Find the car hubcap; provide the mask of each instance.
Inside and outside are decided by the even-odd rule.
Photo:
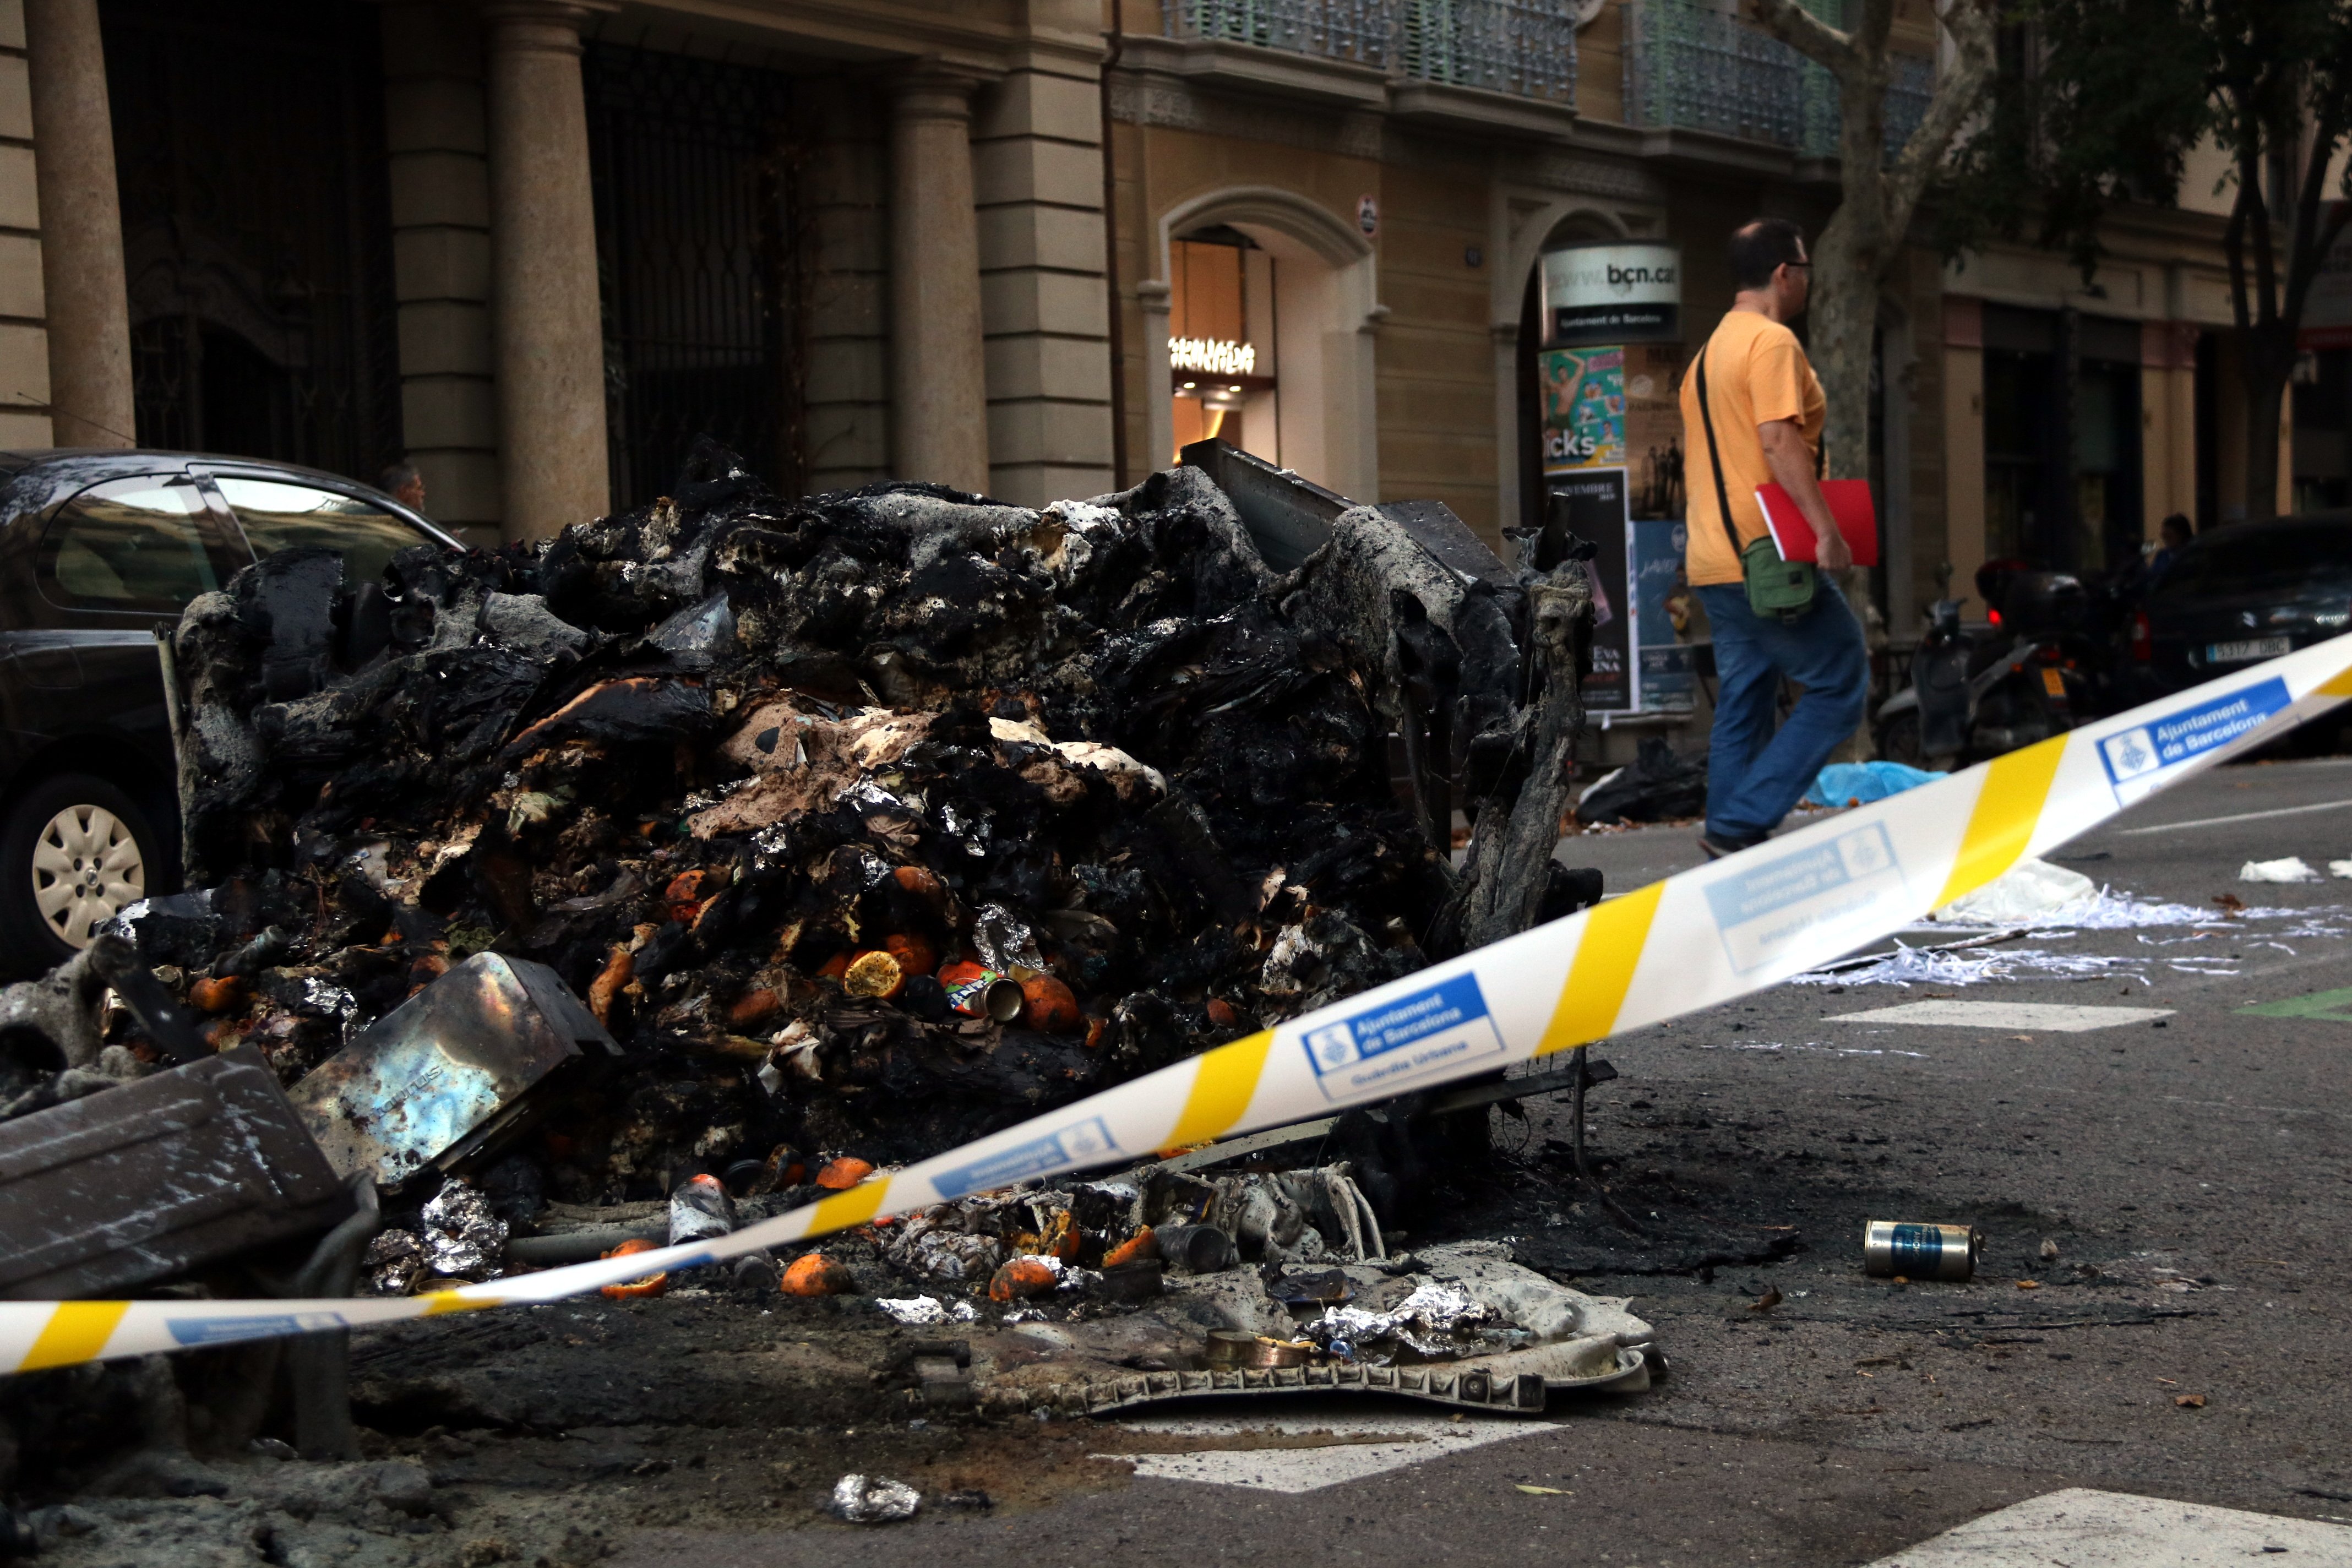
[[[58,813],[42,830],[31,858],[34,900],[53,933],[70,947],[80,950],[89,944],[94,928],[144,897],[144,858],[129,826],[102,806],[71,805]]]

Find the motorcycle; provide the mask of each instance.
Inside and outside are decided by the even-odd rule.
[[[2034,570],[2021,561],[1993,561],[1978,570],[1975,585],[1988,608],[1988,623],[1979,629],[1961,626],[1961,599],[1948,596],[1948,572],[1938,577],[1948,595],[1929,606],[1926,632],[1911,659],[1911,684],[1881,706],[1873,727],[1880,756],[1912,765],[1960,767],[2047,739],[2095,716],[2106,661],[2099,625],[2103,592],[2074,574]]]

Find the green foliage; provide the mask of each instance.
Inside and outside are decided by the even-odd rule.
[[[2033,237],[2042,245],[2066,250],[2088,278],[2099,257],[2098,222],[2120,200],[2168,205],[2178,199],[2189,153],[2208,135],[2231,157],[2234,172],[2286,159],[2289,187],[2276,193],[2294,203],[2307,168],[2306,128],[2316,132],[2322,161],[2343,140],[2352,107],[2352,0],[2022,0],[2006,8],[1993,110],[1955,155],[1952,178],[1939,205],[1940,240],[1949,254],[1997,238]],[[2263,180],[2246,182],[2235,172],[2229,178],[2250,221],[2270,216]]]

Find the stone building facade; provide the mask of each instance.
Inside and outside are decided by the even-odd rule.
[[[896,476],[938,480],[1032,504],[1132,483],[1210,428],[1351,497],[1440,499],[1488,537],[1532,513],[1543,487],[1538,276],[1547,251],[1598,243],[1678,246],[1683,340],[1695,346],[1730,297],[1723,237],[1759,211],[1818,226],[1836,199],[1822,84],[1717,0],[0,0],[0,446],[146,444],[257,453],[367,476],[405,453],[425,475],[428,511],[479,540],[530,536],[661,492],[696,430],[720,436],[785,489],[815,492]],[[2087,286],[2059,257],[2006,248],[1950,265],[1917,247],[1884,291],[1877,449],[1888,552],[1874,590],[1899,641],[1948,562],[1959,584],[1989,553],[2102,565],[2175,510],[2220,520],[2242,467],[2226,405],[2228,297],[2210,179],[2190,178],[2187,209],[2118,218],[2111,261]],[[1937,43],[1926,0],[1905,0],[1907,110],[1925,100]]]

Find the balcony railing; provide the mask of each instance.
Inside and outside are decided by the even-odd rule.
[[[1636,0],[1627,9],[1630,30],[1625,58],[1625,98],[1628,122],[1648,127],[1696,129],[1792,149],[1811,157],[1836,156],[1842,118],[1835,86],[1828,72],[1771,37],[1698,0]],[[1885,153],[1892,158],[1923,118],[1933,87],[1933,62],[1925,57],[1899,56],[1886,101]]]
[[[1391,0],[1164,0],[1164,25],[1168,37],[1224,40],[1383,68],[1391,63],[1395,27]]]
[[[1406,79],[1488,90],[1572,107],[1575,96],[1576,50],[1570,0],[1164,0],[1164,26],[1169,37],[1222,39],[1387,69]]]

